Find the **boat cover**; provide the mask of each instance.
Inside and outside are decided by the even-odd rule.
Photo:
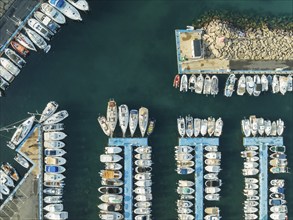
[[[45,168],[46,172],[58,172],[58,167],[54,166],[46,166]]]
[[[64,0],[49,0],[49,2],[58,8],[64,7],[63,6],[65,2]]]

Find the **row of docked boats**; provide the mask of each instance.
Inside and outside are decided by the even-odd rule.
[[[244,158],[244,167],[242,170],[243,175],[246,176],[253,176],[258,174],[259,172],[259,165],[258,160],[259,162],[258,149],[259,149],[258,146],[245,146],[245,150],[243,151],[241,151],[241,157]]]
[[[250,119],[243,119],[241,122],[241,126],[243,134],[247,137],[254,136],[252,137],[259,136],[282,136],[285,127],[284,122],[283,120],[279,119],[277,121],[265,120],[262,118],[258,118],[254,115],[253,115],[248,118]]]
[[[66,178],[63,173],[67,170],[64,166],[67,162],[65,158],[61,157],[67,152],[63,148],[66,146],[63,140],[67,135],[63,132],[64,128],[62,121],[68,116],[68,112],[66,110],[62,110],[58,112],[56,112],[59,105],[54,101],[50,101],[43,110],[41,115],[39,121],[42,125],[43,136],[44,156],[44,187],[43,193],[45,194],[44,199],[45,204],[43,209],[47,212],[44,217],[48,219],[68,219],[68,212],[64,210],[63,201],[62,199],[63,195],[64,179]]]
[[[272,146],[269,148],[271,153],[270,156],[270,162],[269,160],[270,168],[270,172],[275,174],[282,173],[288,173],[289,171],[288,166],[287,155],[285,154],[286,148],[285,146]]]
[[[221,118],[218,118],[217,120],[213,117],[208,117],[208,119],[204,119],[194,118],[189,115],[185,117],[185,118],[180,116],[177,120],[177,124],[178,132],[181,137],[187,136],[188,137],[198,137],[199,135],[204,136],[208,135],[209,136],[213,136],[217,137],[221,136],[223,127],[223,122]]]
[[[272,179],[270,182],[270,198],[269,202],[270,206],[270,210],[271,214],[270,213],[270,218],[274,220],[284,220],[288,219],[287,212],[288,214],[287,204],[286,206],[287,202],[285,199],[284,189],[285,185],[285,180],[283,179]]]
[[[46,41],[48,41],[57,33],[60,28],[60,24],[64,24],[66,21],[64,15],[69,18],[76,20],[82,20],[79,11],[75,8],[85,11],[89,8],[86,0],[68,0],[68,2],[64,0],[49,0],[49,3],[42,3],[39,10],[35,11],[32,18],[28,19],[27,24],[28,27],[24,27],[14,38],[10,43],[11,48],[6,48],[4,52],[5,56],[0,57],[0,97],[5,95],[5,91],[20,72],[23,67],[25,66],[26,62],[24,58],[32,51],[37,51],[36,47],[43,50],[47,53],[51,47]],[[20,26],[21,22],[20,20],[16,24]]]
[[[122,131],[122,135],[124,138],[126,134],[129,126],[130,136],[133,137],[135,132],[138,125],[140,130],[142,138],[145,134],[150,135],[153,131],[155,126],[155,122],[156,122],[154,118],[149,119],[149,112],[147,108],[141,107],[138,112],[136,109],[128,110],[128,106],[125,104],[120,105],[118,108],[116,103],[114,99],[110,99],[108,103],[107,109],[107,113],[106,117],[104,116],[99,116],[97,119],[104,133],[108,136],[113,136],[118,121],[119,119],[119,125]]]
[[[280,93],[284,95],[288,92],[292,92],[293,88],[292,79],[292,75],[282,76],[284,75],[272,75],[274,76],[268,75],[257,75],[249,76],[241,75],[239,79],[238,80],[237,87],[236,91],[237,95],[242,96],[246,93],[250,95],[257,96],[258,96],[263,92],[267,92],[271,86],[271,89],[272,93]],[[235,90],[237,78],[234,74],[230,74],[226,81],[224,93],[225,96],[230,97],[232,96]]]
[[[194,185],[195,185],[193,181],[183,180],[179,180],[178,183],[177,192],[179,196],[179,198],[176,203],[177,205],[178,220],[193,220],[194,218],[194,202],[193,204],[194,198],[194,194],[195,190],[194,189]]]
[[[259,187],[258,182],[259,182],[257,178],[253,177],[245,177],[244,180],[245,187],[243,191],[243,192],[246,197],[245,201],[244,202],[244,219],[247,220],[259,219],[258,216],[259,207],[258,209],[259,203],[259,198],[258,193]]]
[[[193,74],[189,77],[185,74],[184,73],[181,77],[178,73],[174,79],[173,83],[173,87],[177,88],[179,87],[180,92],[186,92],[189,90],[197,94],[212,95],[214,96],[218,94],[219,90],[219,84],[218,77],[215,75],[211,76],[209,75],[203,76],[201,73],[198,77],[194,74]]]
[[[5,162],[3,163],[2,163],[0,171],[0,201],[4,199],[3,195],[4,196],[8,196],[10,193],[10,188],[14,188],[15,186],[14,182],[20,181],[19,180],[19,175],[16,170],[10,163],[6,162]]]

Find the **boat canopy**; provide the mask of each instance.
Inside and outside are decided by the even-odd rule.
[[[49,0],[51,4],[52,4],[58,8],[64,7],[63,6],[65,2],[64,0]]]
[[[46,166],[46,170],[45,168],[46,172],[58,172],[58,167],[54,166]]]
[[[103,172],[102,178],[109,179],[113,179],[114,177],[114,171],[108,170],[107,170]]]

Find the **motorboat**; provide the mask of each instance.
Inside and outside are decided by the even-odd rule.
[[[39,120],[40,123],[44,122],[46,120],[55,113],[59,105],[54,101],[50,101],[46,106],[43,111]]]
[[[98,204],[98,208],[104,211],[121,211],[122,209],[122,205],[120,204],[113,204],[103,203],[99,205]]]
[[[206,153],[204,156],[209,159],[221,159],[221,152],[208,152],[210,153]]]
[[[51,50],[51,45],[48,45],[46,41],[43,38],[43,37],[33,30],[32,30],[29,28],[24,27],[24,29],[29,37],[33,43],[41,49],[44,50],[45,53],[49,52],[50,48]]]
[[[122,180],[114,179],[102,179],[101,184],[107,186],[121,186],[123,185],[123,181]]]
[[[142,208],[146,208],[151,206],[151,202],[136,202],[134,205],[134,207]]]
[[[221,165],[221,160],[219,159],[206,159],[205,162],[206,165],[213,165],[211,166]]]
[[[270,196],[270,198],[275,199],[283,199],[284,200],[285,199],[285,195],[282,193],[271,193]]]
[[[193,215],[189,214],[178,214],[178,219],[181,220],[194,220],[195,218]]]
[[[152,163],[152,161],[150,160],[135,160],[135,165],[139,167],[151,167]]]
[[[106,202],[104,203],[118,204],[122,203],[123,199],[123,196],[122,195],[110,194],[104,194],[99,197],[101,201]]]
[[[187,115],[185,119],[186,123],[186,134],[188,137],[192,137],[194,132],[193,131],[194,126],[193,125],[193,117],[189,115],[188,116]]]
[[[260,76],[258,75],[254,75],[254,79],[253,77],[254,82],[254,86],[253,95],[255,96],[259,96],[262,90],[262,86]]]
[[[0,61],[1,65],[13,75],[16,76],[20,73],[20,69],[15,65],[8,59],[3,57],[0,57]]]
[[[54,213],[55,212],[59,212],[63,211],[63,204],[50,204],[48,205],[47,205],[43,208],[45,211]]]
[[[254,196],[258,195],[258,191],[257,190],[249,189],[244,189],[243,192],[245,196]]]
[[[64,147],[65,145],[65,143],[60,140],[48,140],[44,141],[44,147],[46,148],[55,149],[59,149]]]
[[[105,117],[103,116],[99,116],[97,119],[104,133],[108,136],[110,136],[111,132],[109,125]]]
[[[244,158],[256,156],[258,153],[255,151],[250,151],[244,150],[246,151],[241,151],[241,157]]]
[[[208,95],[211,93],[211,79],[209,75],[206,75],[204,80],[203,93],[203,94]]]
[[[207,165],[209,166],[205,166],[205,170],[209,172],[217,173],[220,172],[221,169],[220,166],[213,166]]]
[[[122,187],[113,187],[106,186],[98,188],[98,191],[103,194],[122,194],[123,190]]]
[[[195,87],[195,93],[200,94],[201,94],[203,89],[204,83],[204,78],[202,74],[200,74],[197,78],[196,84]]]
[[[82,19],[78,10],[73,6],[66,1],[64,0],[48,0],[49,4],[56,8],[58,10],[62,13],[67,17],[73,20],[77,20],[82,21]]]
[[[43,131],[60,131],[64,130],[64,124],[62,123],[57,123],[55,124],[43,125],[42,128]]]
[[[194,150],[193,147],[187,146],[175,146],[175,150],[177,154],[184,153],[190,153]]]
[[[149,154],[153,151],[152,150],[151,146],[142,146],[135,148],[134,151],[140,154]]]
[[[270,170],[270,172],[275,174],[278,173],[289,173],[288,167],[271,167]]]
[[[112,155],[107,154],[104,154],[100,155],[100,160],[102,163],[115,162],[115,163],[118,162],[123,159],[120,155],[110,154]]]
[[[4,171],[0,169],[0,185],[2,184],[7,186],[8,187],[15,187],[14,183],[11,177],[7,175]]]
[[[209,201],[219,201],[220,200],[220,196],[217,192],[216,194],[209,194],[205,195],[205,199]]]
[[[235,74],[230,74],[226,82],[225,86],[224,95],[227,97],[231,97],[234,91],[234,86],[237,79],[236,78]]]
[[[215,127],[214,134],[215,137],[220,137],[222,133],[223,125],[223,120],[220,118],[218,118],[215,123]]]
[[[239,78],[238,82],[237,91],[237,95],[243,96],[245,94],[246,88],[246,79],[245,75],[243,75]]]
[[[129,120],[129,113],[128,106],[124,104],[122,105],[120,105],[118,109],[119,109],[119,114],[118,112],[119,118],[119,124],[121,128],[123,136],[124,138],[125,136],[125,134],[128,126]]]
[[[275,153],[285,153],[286,149],[286,147],[284,146],[272,146],[268,149],[271,149],[269,150]]]
[[[281,219],[286,220],[288,216],[286,215],[288,214],[279,212],[277,213],[278,212],[270,214],[270,218],[274,220],[280,220]]]
[[[184,214],[189,214],[193,212],[190,208],[188,208],[178,207],[177,209],[177,213]]]
[[[47,203],[62,203],[62,196],[45,196],[44,198],[44,202]]]
[[[122,149],[120,147],[108,146],[110,147],[105,147],[105,154],[118,154],[122,152]]]
[[[136,187],[134,191],[136,194],[151,194],[152,192],[152,191],[151,187]]]
[[[139,160],[151,160],[151,154],[136,154],[134,157]]]
[[[259,169],[255,168],[248,168],[246,169],[242,169],[242,172],[244,176],[251,176],[255,175],[259,173]]]
[[[130,109],[129,125],[131,137],[133,137],[134,134],[138,124],[138,111],[134,109],[132,109],[131,111]]]
[[[52,220],[63,220],[68,219],[68,212],[64,211],[60,212],[50,212],[43,216],[46,218]]]
[[[263,74],[261,77],[260,82],[261,80],[262,87],[262,91],[268,91],[268,83],[269,85],[268,80],[266,76],[266,75]]]
[[[121,170],[123,168],[121,164],[117,163],[113,163],[109,162],[111,163],[105,163],[105,169],[114,170]]]
[[[152,200],[152,194],[144,194],[146,195],[141,194],[136,196],[135,195],[134,199],[139,202],[147,202]]]
[[[276,123],[277,127],[277,135],[280,136],[283,134],[284,129],[285,125],[284,127],[284,121],[283,121],[280,119],[278,119]]]
[[[11,40],[13,41],[10,41],[10,44],[13,49],[18,53],[24,57],[25,57],[29,54],[29,50],[27,49],[19,43],[15,41]]]
[[[15,40],[24,47],[30,50],[36,51],[36,49],[32,41],[25,35],[20,32],[15,36]]]
[[[188,208],[192,207],[193,205],[193,203],[187,200],[177,200],[177,207]]]
[[[273,206],[277,206],[284,205],[287,203],[286,200],[280,199],[269,199],[269,205]]]
[[[285,95],[285,94],[287,91],[287,84],[288,84],[287,80],[287,76],[279,76],[280,93],[283,95]]]
[[[89,6],[86,0],[68,0],[68,2],[78,9],[83,11],[87,11],[89,10]]]
[[[29,19],[27,24],[40,35],[44,38],[49,41],[53,36],[53,33],[47,29],[43,26],[42,26],[40,22],[33,18],[31,18]]]
[[[184,180],[179,180],[178,183],[179,186],[182,187],[192,187],[196,184],[192,181]]]
[[[185,126],[185,122],[184,118],[180,116],[181,117],[177,118],[177,126],[179,135],[183,138],[185,135],[186,131]]]
[[[200,132],[202,136],[205,136],[207,134],[207,130],[208,128],[207,123],[208,121],[206,119],[202,119],[201,122],[201,128]]]
[[[192,93],[195,89],[196,79],[196,77],[193,73],[189,79],[188,85],[188,89],[192,90],[191,91]]]
[[[194,136],[197,137],[198,137],[199,133],[200,135],[201,127],[201,119],[197,118],[195,118],[194,121]]]
[[[215,118],[211,117],[208,117],[207,125],[208,129],[208,131],[207,131],[209,136],[212,136],[214,134],[215,128]]]
[[[209,173],[204,175],[204,179],[209,180],[213,180],[218,179],[218,173]]]
[[[254,207],[248,207],[244,206],[244,212],[247,213],[254,213],[258,212],[258,208]]]
[[[276,158],[272,159],[271,159],[269,163],[271,166],[276,167],[285,167],[289,164],[288,163],[287,159],[283,159]]]
[[[0,64],[0,75],[3,79],[9,83],[12,83],[15,78],[14,75],[13,75],[7,70],[2,66]]]
[[[118,212],[104,212],[103,214],[103,212],[99,214],[100,219],[103,220],[107,220],[112,219],[119,220],[123,219],[123,215]]]
[[[218,179],[216,180],[206,180],[205,182],[205,186],[210,187],[220,187],[222,184],[222,180]]]
[[[194,169],[189,167],[180,167],[182,168],[177,168],[176,170],[178,174],[180,174],[185,175],[190,174],[194,172]]]
[[[209,207],[205,208],[204,212],[209,215],[219,215],[220,211],[221,210],[217,207]]]
[[[178,73],[174,78],[173,83],[173,87],[178,88],[180,84],[180,76]]]
[[[64,155],[65,153],[66,155],[66,151],[62,149],[45,149],[44,152],[45,156],[52,156],[59,157]]]
[[[265,127],[264,120],[263,118],[258,118],[257,122],[258,124],[258,132],[261,137],[263,135],[265,131]]]
[[[187,92],[188,88],[188,79],[186,74],[183,74],[181,78],[180,87],[180,92]]]
[[[246,200],[249,201],[258,201],[259,200],[259,196],[247,196]]]
[[[279,77],[276,75],[273,76],[272,85],[272,91],[273,93],[277,93],[280,92],[280,88]]]
[[[245,189],[253,189],[254,190],[259,188],[258,184],[252,183],[245,183]]]
[[[28,134],[31,129],[35,119],[35,116],[32,116],[27,119],[21,124],[18,126],[10,141],[12,143],[16,146],[20,144]]]
[[[194,167],[194,163],[195,165],[194,161],[177,161],[177,167],[180,168]]]
[[[252,206],[252,207],[260,205],[259,204],[259,202],[257,201],[244,201],[244,205],[247,206]]]
[[[112,137],[116,127],[118,118],[117,106],[115,101],[112,99],[110,99],[108,103],[107,110],[107,122],[110,129],[110,133],[111,137]]]
[[[293,86],[292,75],[288,75],[287,78],[287,90],[288,92],[292,92],[293,88]]]
[[[60,24],[64,24],[66,23],[66,19],[62,13],[61,13],[52,6],[47,3],[42,3],[40,8],[43,13],[44,13],[56,22]]]
[[[271,185],[274,186],[280,187],[284,187],[285,183],[285,180],[283,179],[272,179],[270,182]]]
[[[211,79],[211,95],[213,95],[213,96],[217,95],[219,91],[218,84],[218,77],[215,75],[213,75]]]
[[[5,55],[15,64],[19,67],[21,68],[25,66],[24,65],[26,64],[26,61],[18,55],[12,50],[8,48],[6,48],[5,51]]]
[[[58,131],[56,132],[44,132],[44,140],[47,141],[54,141],[63,140],[67,135],[63,132]]]
[[[44,193],[48,195],[63,195],[63,189],[61,188],[47,188],[43,190]],[[60,210],[61,211],[64,209]]]
[[[45,172],[48,173],[55,173],[53,174],[58,173],[62,173],[66,171],[66,170],[63,166],[55,165],[45,165]]]
[[[266,136],[270,136],[272,125],[270,120],[265,120],[264,125],[265,123],[265,132]]]
[[[147,108],[143,107],[142,106],[139,110],[139,114],[138,121],[139,126],[142,137],[144,137],[147,127],[148,123],[149,116],[149,112]]]
[[[190,187],[179,187],[181,186],[177,187],[177,193],[180,194],[192,194],[196,191],[192,188]]]
[[[276,136],[277,134],[277,124],[274,120],[271,125],[271,131],[270,135],[272,136]]]
[[[255,117],[257,116],[250,116],[249,121],[250,121],[251,133],[254,137],[257,135],[258,131],[258,118]]]
[[[248,157],[246,158],[246,162],[254,162],[259,161],[259,157],[257,156],[253,156],[255,157]]]
[[[25,168],[29,168],[29,163],[23,156],[18,153],[17,154],[14,158],[14,160],[18,162],[19,164]]]
[[[250,76],[246,76],[246,90],[249,95],[252,95],[254,90],[254,81],[252,77]]]
[[[277,206],[274,206],[270,207],[270,211],[276,213],[288,213],[288,210],[286,205],[281,205]]]
[[[256,162],[244,162],[244,168],[246,169],[255,168],[256,168],[260,165]]]
[[[277,152],[278,153],[273,153],[270,155],[270,159],[271,158],[286,159],[287,155],[283,153]]]
[[[4,79],[0,76],[0,97],[4,97],[5,96],[5,92],[4,91],[9,87],[9,83]]]
[[[140,181],[136,181],[135,184],[136,186],[141,187],[151,187],[152,185],[152,181],[150,180],[138,180]]]
[[[149,121],[149,123],[147,129],[147,134],[148,136],[152,134],[154,130],[156,121],[154,118],[151,118]]]
[[[57,182],[53,181],[44,181],[44,186],[49,187],[59,188],[63,188],[65,184],[63,181],[55,181]],[[61,175],[63,174],[59,174],[57,175]],[[46,175],[45,173],[44,176]]]
[[[194,196],[192,195],[186,195],[182,194],[184,195],[180,195],[180,199],[183,200],[193,200],[194,198]]]
[[[245,119],[241,121],[242,129],[242,131],[245,136],[245,137],[249,137],[251,134],[251,132],[250,123],[248,119]]]
[[[1,197],[3,193],[3,195],[9,195],[10,191],[10,190],[5,184],[1,184],[0,182],[0,193]]]
[[[59,123],[59,122],[64,120],[64,119],[68,117],[69,114],[68,113],[66,110],[61,110],[63,111],[60,111],[54,114],[44,121],[43,124],[46,125]]]
[[[44,181],[54,182],[58,182],[66,178],[63,174],[57,173],[45,173],[44,176]]]
[[[138,215],[147,215],[151,214],[151,208],[147,207],[149,208],[136,208],[134,209],[134,213]]]
[[[175,159],[179,161],[191,161],[189,160],[193,159],[193,155],[191,154],[181,153],[177,153],[179,154],[175,154]]]
[[[245,213],[244,216],[245,220],[254,220],[258,219],[258,215],[251,213]]]
[[[35,11],[34,13],[34,17],[40,22],[48,29],[55,34],[59,30],[61,26],[58,24],[52,19],[50,17],[39,11]]]
[[[122,177],[122,172],[117,170],[101,170],[100,172],[100,176],[104,179],[121,179]]]

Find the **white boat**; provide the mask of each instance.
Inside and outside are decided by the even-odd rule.
[[[134,198],[136,201],[143,202],[151,201],[152,199],[152,194],[147,194],[143,195],[138,195]]]
[[[25,35],[20,32],[16,35],[15,39],[16,41],[26,48],[30,50],[32,50],[36,51],[36,49],[32,41]]]
[[[218,179],[218,173],[209,173],[204,175],[204,179],[209,180],[214,180]]]
[[[215,123],[215,125],[214,136],[218,137],[221,136],[223,127],[223,120],[220,118],[218,118]]]
[[[220,166],[213,166],[207,165],[209,166],[205,166],[205,170],[209,172],[212,172],[217,173],[221,171],[221,170]]]
[[[256,156],[258,153],[255,151],[250,151],[244,150],[246,151],[241,151],[241,157],[243,158]]]
[[[151,208],[135,208],[134,211],[135,214],[140,215],[147,215],[151,214]]]
[[[187,200],[177,200],[177,207],[188,208],[192,207],[193,205],[193,203]]]
[[[135,150],[134,151],[140,154],[150,154],[152,151],[152,147],[150,146],[142,146],[135,148]]]
[[[123,181],[122,180],[114,179],[102,179],[101,182],[102,185],[109,186],[121,186],[123,185]]]
[[[258,184],[252,183],[245,183],[245,189],[254,189],[254,190],[259,188]]]
[[[270,218],[274,220],[286,220],[287,218],[287,214],[285,213],[272,213],[271,215],[270,213]]]
[[[0,64],[0,76],[5,80],[10,83],[12,83],[15,78],[14,75],[13,75],[7,70],[2,66]]]
[[[57,141],[53,140],[52,141],[50,140],[46,141],[48,140],[44,141],[44,147],[46,148],[55,149],[59,149],[64,147],[65,145],[65,143],[59,140],[55,140]]]
[[[215,118],[211,117],[208,117],[207,125],[208,129],[208,131],[207,131],[209,136],[212,136],[214,134],[215,128]]]
[[[150,160],[137,160],[135,161],[135,165],[137,165],[139,167],[151,167],[152,163],[152,161]]]
[[[195,89],[196,79],[196,77],[193,73],[189,79],[188,85],[188,89],[192,90],[191,91],[192,93]]]
[[[279,76],[280,93],[283,95],[285,95],[285,94],[287,91],[287,86],[288,82],[287,80],[287,76]]]
[[[252,77],[250,76],[246,76],[246,90],[249,95],[252,95],[254,90],[254,81]]]
[[[87,1],[85,0],[68,0],[68,2],[78,9],[83,11],[87,11],[89,10],[89,6]]]
[[[177,118],[177,124],[178,132],[181,137],[184,137],[185,135],[186,130],[185,127],[185,122],[184,118],[180,116],[181,117]]]
[[[247,206],[254,206],[252,207],[257,206],[259,205],[259,202],[257,201],[244,201],[244,205]]]
[[[15,187],[14,183],[11,177],[7,175],[4,171],[0,169],[0,185],[2,184],[7,186],[10,187]]]
[[[259,196],[247,196],[246,200],[249,201],[258,201],[259,200]]]
[[[241,121],[242,129],[242,131],[245,136],[245,137],[249,137],[251,134],[251,132],[250,123],[248,119],[245,119]]]
[[[199,133],[200,135],[201,127],[201,119],[197,118],[195,118],[194,121],[194,136],[197,137],[198,137]]]
[[[283,121],[280,119],[279,118],[276,122],[277,130],[277,135],[280,136],[282,135],[285,127],[284,125],[284,121]]]
[[[108,103],[107,110],[107,122],[110,129],[110,133],[111,137],[112,137],[116,127],[118,118],[117,106],[115,101],[111,99],[110,99]]]
[[[151,220],[152,219],[150,214],[148,215],[137,215],[135,216],[135,220]]]
[[[116,147],[108,146],[110,147],[105,147],[105,154],[118,154],[122,152],[122,149],[120,147]]]
[[[121,170],[123,168],[121,164],[115,163],[110,163],[112,162],[108,163],[105,163],[105,169],[114,170]]]
[[[272,136],[276,136],[277,134],[277,125],[275,121],[273,121],[271,125],[271,131],[270,135]]]
[[[200,94],[202,93],[204,82],[204,78],[202,74],[200,74],[197,78],[196,84],[195,87],[195,93]]]
[[[152,192],[152,191],[151,187],[136,187],[134,191],[136,194],[151,194]]]
[[[60,24],[64,24],[66,23],[66,19],[62,13],[61,13],[52,6],[47,3],[42,3],[40,8],[42,12],[43,12],[52,19],[56,22]]]
[[[106,203],[117,204],[118,204],[122,203],[123,199],[123,196],[122,195],[110,194],[105,194],[99,197],[100,199],[101,200]]]
[[[24,65],[26,64],[26,61],[15,52],[15,51],[8,48],[6,48],[5,51],[5,55],[15,64],[19,67],[21,68],[25,66]]]
[[[42,26],[40,22],[33,18],[31,18],[29,19],[27,24],[34,30],[44,38],[49,41],[53,36],[53,33],[47,29],[43,26]]]
[[[61,212],[50,212],[43,216],[46,218],[52,220],[63,220],[68,219],[68,212],[63,211]]]
[[[219,192],[222,190],[218,187],[205,187],[205,193],[210,194],[214,194]]]
[[[63,188],[65,185],[64,181],[44,181],[44,186],[49,187],[59,188]],[[59,174],[57,175],[61,175],[63,174]]]
[[[213,75],[211,79],[211,95],[213,95],[213,96],[217,95],[219,91],[218,84],[218,77],[215,75]]]
[[[186,134],[188,137],[192,137],[194,132],[193,131],[194,126],[193,125],[193,117],[189,115],[187,115],[185,120],[186,122]]]
[[[144,137],[147,127],[148,123],[149,113],[148,109],[144,107],[141,107],[139,110],[139,116],[138,118],[139,126],[142,137]]]
[[[121,211],[122,209],[122,205],[120,204],[111,204],[103,203],[99,205],[98,204],[98,208],[104,211]]]
[[[139,160],[151,160],[151,154],[136,154],[134,157]]]
[[[180,195],[180,199],[183,200],[193,200],[195,197],[192,195]]]
[[[44,122],[46,120],[55,113],[59,105],[54,101],[50,101],[46,106],[43,111],[39,120],[40,123]]]
[[[189,187],[179,187],[181,186],[177,187],[177,193],[180,194],[188,194],[189,195],[194,193],[195,191],[193,188]]]
[[[206,119],[202,119],[201,122],[201,128],[200,132],[202,136],[205,136],[207,133],[207,128],[208,130],[207,124],[207,120]]]
[[[237,91],[237,95],[243,96],[245,94],[246,88],[246,79],[245,75],[243,75],[239,78],[238,82]]]
[[[66,153],[66,151],[62,149],[45,149],[44,152],[45,156],[53,156],[57,157],[62,156]]]
[[[264,120],[263,118],[258,118],[258,122],[257,120],[258,126],[257,124],[258,128],[258,132],[261,137],[263,135],[265,131],[265,127]]]
[[[203,94],[208,95],[211,93],[211,79],[209,75],[206,75],[204,81]]]
[[[256,168],[260,165],[256,162],[244,162],[244,168],[247,169],[252,168]]]
[[[119,106],[119,124],[121,128],[123,136],[124,138],[125,136],[125,134],[128,126],[129,120],[129,115],[128,106],[124,104]]]
[[[185,175],[190,174],[194,172],[194,169],[189,167],[179,167],[181,168],[177,168],[176,171],[179,175],[180,174]]]
[[[14,160],[18,162],[19,164],[25,168],[28,168],[29,167],[29,163],[23,156],[18,153],[17,154],[14,158]]]
[[[111,219],[119,220],[123,219],[123,215],[118,212],[104,212],[106,213],[101,212],[99,215],[100,219],[103,220],[113,220]]]
[[[265,126],[265,132],[266,136],[270,136],[272,125],[270,120],[265,120],[264,124]]]
[[[262,90],[262,86],[260,77],[258,76],[260,75],[254,75],[254,86],[253,95],[255,96],[259,96]]]
[[[248,207],[244,206],[244,213],[254,213],[258,212],[258,208],[254,207]]]
[[[252,115],[254,116],[250,116],[249,121],[250,122],[251,134],[255,137],[257,135],[258,129],[258,118],[255,117],[257,116]]]
[[[151,187],[152,185],[152,181],[150,180],[138,180],[140,181],[135,181],[135,185],[139,187]]]
[[[47,188],[43,190],[44,193],[48,195],[63,195],[63,188]],[[58,210],[61,211],[64,209],[62,207],[62,210]]]
[[[10,191],[10,190],[5,184],[1,184],[0,182],[0,194],[7,195],[9,195]]]
[[[100,154],[100,160],[102,163],[115,162],[115,163],[118,162],[123,159],[120,155],[111,154],[111,155],[106,154],[102,154],[101,156]]]
[[[28,35],[29,37],[32,41],[32,42],[46,53],[51,49],[51,45],[48,45],[46,41],[44,40],[42,36],[41,36],[36,32],[35,31],[28,28],[24,27],[24,29]]]
[[[255,162],[259,160],[259,157],[255,156],[253,157],[247,157],[246,160],[248,162]]]
[[[66,159],[62,157],[53,157],[47,156],[49,157],[45,157],[44,162],[45,160],[45,164],[50,165],[58,165],[60,166],[66,164]]]
[[[131,135],[132,138],[134,134],[138,124],[138,111],[134,109],[133,108],[130,112],[129,122],[129,126]]]
[[[181,78],[180,87],[180,92],[187,92],[188,88],[188,79],[186,74],[183,74]]]
[[[261,77],[262,91],[268,91],[268,80],[266,76],[266,75],[263,74]]]
[[[62,203],[62,196],[45,196],[44,198],[44,202],[47,203]]]
[[[271,185],[273,186],[284,187],[285,185],[285,180],[283,179],[272,179],[270,182]]]
[[[258,219],[258,215],[251,213],[245,213],[244,216],[245,220],[254,220]]]
[[[78,10],[73,6],[66,1],[64,0],[48,0],[49,4],[56,8],[58,10],[62,13],[67,17],[73,20],[77,20],[82,21],[82,19]]]
[[[219,159],[207,159],[204,161],[206,165],[210,165],[214,166],[219,165],[217,166],[221,165],[221,160]]]
[[[16,76],[20,73],[20,69],[15,65],[8,59],[3,57],[0,57],[0,61],[1,65],[13,75]]]
[[[195,185],[195,183],[191,181],[185,180],[179,180],[178,183],[179,186],[184,187],[191,187]]]
[[[210,153],[206,153],[204,156],[209,159],[221,159],[221,152],[208,152]]]
[[[188,146],[175,146],[175,151],[177,154],[184,153],[191,153],[194,149],[192,147]]]
[[[258,191],[257,190],[249,189],[244,189],[243,192],[245,196],[254,196],[258,195]]]
[[[104,186],[103,187],[99,187],[98,190],[100,193],[105,194],[122,194],[123,190],[122,187],[105,186]]]
[[[63,204],[49,204],[51,205],[46,205],[43,209],[48,212],[59,212],[63,211]]]
[[[193,212],[190,208],[188,208],[178,207],[177,209],[177,213],[184,214],[189,214]]]
[[[235,74],[230,74],[228,78],[227,79],[225,86],[224,95],[227,97],[231,97],[234,91],[234,86],[237,79],[236,80]]]
[[[270,211],[276,213],[287,213],[288,211],[287,206],[285,205],[280,205],[278,206],[274,206],[270,207]]]
[[[191,154],[181,153],[177,153],[179,154],[175,154],[175,159],[179,161],[189,161],[193,159],[193,155]]]
[[[136,207],[142,208],[146,208],[151,206],[151,202],[137,202],[133,205]]]
[[[247,169],[242,169],[242,172],[244,176],[251,176],[255,175],[259,173],[259,169],[253,168],[249,168]]]
[[[293,88],[292,75],[288,75],[287,78],[287,90],[288,92],[292,92]]]
[[[110,136],[111,132],[109,125],[105,117],[103,116],[99,116],[97,119],[104,133],[108,136]]]
[[[39,11],[35,11],[34,13],[34,17],[40,22],[48,29],[55,34],[60,29],[60,25],[58,24],[52,19],[50,17]]]
[[[219,201],[220,200],[220,196],[217,192],[216,194],[209,194],[205,195],[205,199],[209,201]]]
[[[255,146],[251,145],[249,146],[245,146],[246,151],[257,151],[258,150],[258,146]]]
[[[181,220],[194,220],[195,217],[193,215],[189,214],[178,214],[178,219]]]
[[[15,132],[12,137],[10,142],[16,146],[20,144],[28,134],[31,129],[35,119],[35,116],[31,116],[21,124],[18,126]]]
[[[43,124],[45,125],[58,123],[68,117],[69,114],[68,113],[66,110],[61,110],[63,111],[60,111],[54,114],[44,121]]]
[[[44,132],[44,140],[47,141],[54,141],[63,140],[67,135],[63,132],[58,131],[56,132]]]
[[[63,174],[51,173],[44,173],[44,181],[53,182],[59,182],[64,179],[66,178]]]
[[[273,93],[277,93],[280,92],[280,86],[279,79],[277,75],[275,75],[273,76],[272,85],[272,91]]]

